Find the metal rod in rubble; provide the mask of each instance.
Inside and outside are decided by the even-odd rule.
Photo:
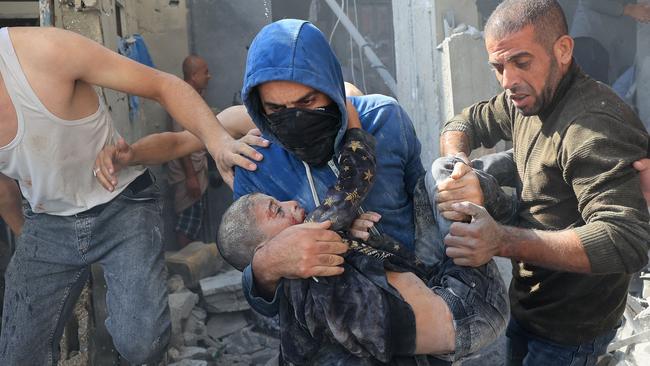
[[[343,10],[335,0],[324,0],[330,7],[341,23],[363,51],[371,66],[374,69],[378,72],[382,79],[393,95],[397,95],[396,85],[396,81],[383,64],[373,50],[360,33],[354,24],[352,23]]]

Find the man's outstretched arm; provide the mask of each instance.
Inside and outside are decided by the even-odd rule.
[[[225,181],[231,182],[233,178],[232,166],[237,165],[247,169],[254,168],[254,164],[246,157],[239,154],[234,146],[240,144],[229,135],[197,92],[188,84],[176,76],[148,67],[120,55],[91,40],[72,32],[54,28],[29,28],[21,30],[13,28],[11,34],[29,41],[30,47],[19,50],[19,57],[36,61],[30,64],[40,72],[47,72],[56,76],[62,85],[82,83],[104,87],[154,100],[163,106],[173,119],[197,137],[214,158]]]
[[[130,146],[122,140],[115,144],[107,146],[98,154],[95,165],[98,181],[108,190],[113,190],[117,184],[117,173],[126,165],[158,165],[190,154],[205,148],[201,141],[191,133],[187,131],[180,132],[166,132],[144,136]],[[258,161],[264,157],[251,146],[267,147],[270,142],[261,137],[260,130],[253,129],[237,140],[237,144],[230,145],[231,152],[245,156],[249,156]],[[241,132],[252,124],[248,115],[243,107],[236,106],[228,108],[217,115],[224,123],[227,131],[235,136],[240,136]],[[232,180],[226,182],[232,189]],[[247,168],[254,170],[255,166]],[[232,169],[233,165],[227,168]]]

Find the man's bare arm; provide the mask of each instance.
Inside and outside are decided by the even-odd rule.
[[[98,155],[95,166],[99,170],[97,174],[98,181],[108,190],[113,190],[117,183],[117,174],[125,165],[158,165],[190,154],[205,148],[199,139],[188,131],[180,132],[165,132],[146,136],[140,139],[130,146],[123,141],[113,146],[106,146]],[[264,157],[251,146],[267,147],[270,143],[262,137],[258,129],[253,129],[237,140],[238,144],[230,146],[231,152],[246,156],[250,156],[259,161]],[[249,126],[250,119],[244,108],[235,108],[231,107],[218,114],[219,119],[223,121],[228,128],[229,133],[237,134]],[[232,188],[232,181],[225,181]]]
[[[40,80],[51,80],[51,84],[57,84],[63,91],[66,87],[70,96],[70,105],[81,101],[81,95],[87,100],[91,97],[88,91],[88,85],[96,85],[155,100],[163,106],[176,121],[199,138],[214,158],[225,181],[232,181],[233,176],[232,167],[238,165],[246,169],[255,169],[255,164],[248,159],[255,159],[235,152],[239,143],[228,134],[196,91],[184,81],[173,75],[145,66],[120,55],[84,37],[69,31],[53,28],[12,28],[11,33],[22,40],[17,44],[29,44],[31,47],[21,47],[18,53],[21,60],[30,60],[26,68],[30,73],[42,76]]]

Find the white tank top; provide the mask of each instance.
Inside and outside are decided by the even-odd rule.
[[[29,84],[22,70],[10,39],[7,27],[0,30],[0,73],[17,114],[17,134],[9,144],[0,148],[0,171],[7,176],[18,181],[22,193],[30,204],[34,212],[64,216],[76,214],[112,200],[145,170],[140,166],[128,167],[119,172],[119,184],[113,192],[106,191],[94,177],[92,172],[97,154],[107,144],[117,140],[119,135],[113,126],[113,122],[100,97],[98,110],[90,116],[72,121],[60,119],[45,108]]]

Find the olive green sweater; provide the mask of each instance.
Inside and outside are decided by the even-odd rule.
[[[630,274],[637,272],[646,265],[650,232],[648,212],[639,185],[639,178],[632,166],[633,162],[647,155],[649,138],[643,126],[631,109],[606,86],[586,76],[574,63],[560,84],[551,104],[537,116],[526,117],[518,112],[504,93],[468,108],[445,124],[443,131],[464,131],[469,138],[472,150],[482,145],[491,147],[500,140],[512,140],[518,173],[520,205],[518,227],[544,230],[560,230],[572,228],[579,237],[591,264],[592,275],[554,271],[525,263],[513,262],[513,281],[510,287],[512,315],[522,327],[535,334],[562,344],[579,344],[616,327],[624,310]]]

